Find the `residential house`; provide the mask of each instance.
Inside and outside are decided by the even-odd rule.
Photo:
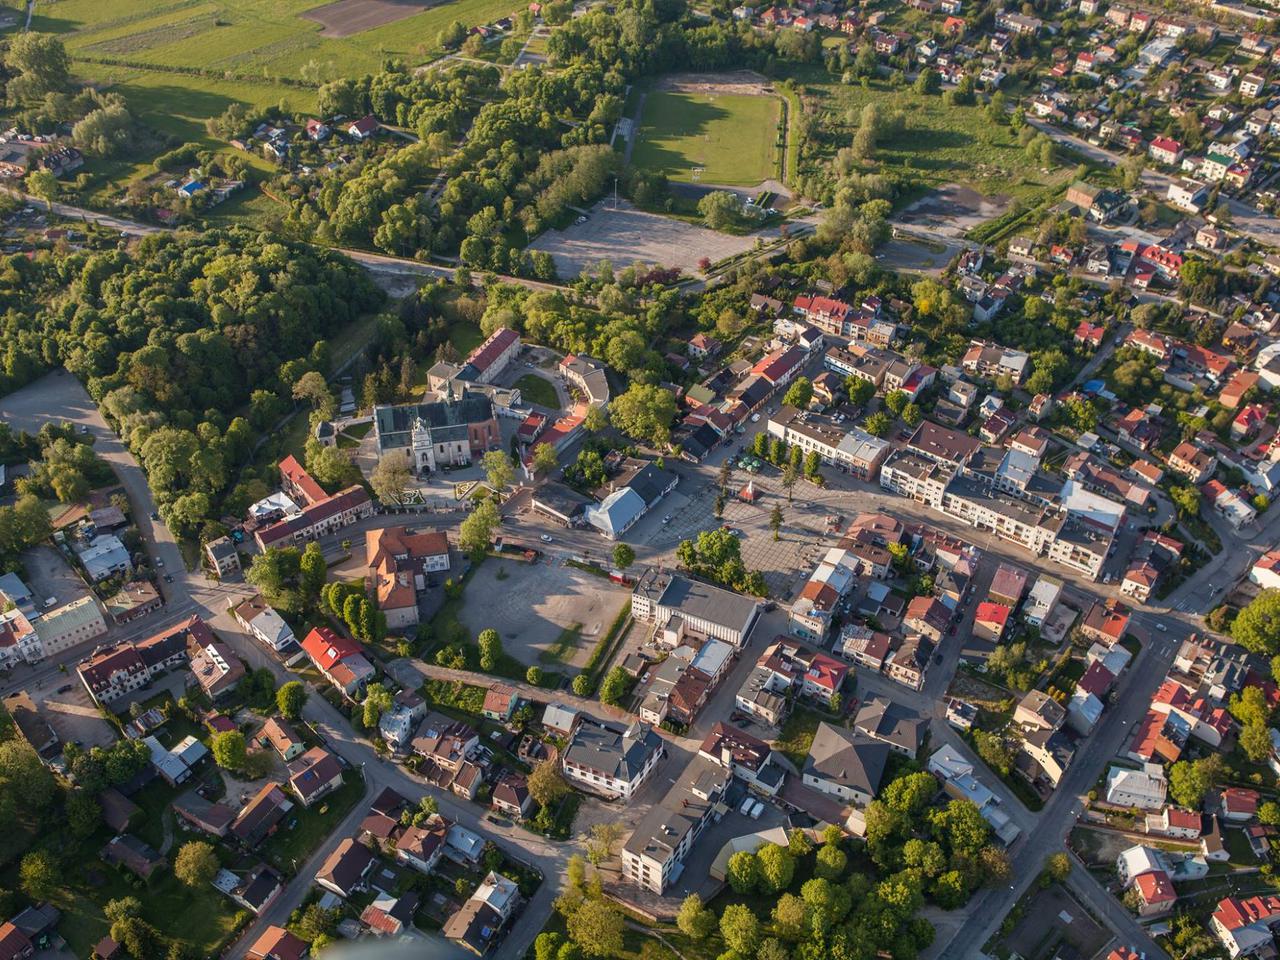
[[[885,743],[896,752],[914,758],[919,750],[927,730],[927,723],[915,713],[883,697],[874,696],[865,700],[855,716],[854,729],[872,739]]]
[[[326,678],[349,698],[354,698],[375,673],[374,667],[364,656],[358,643],[350,638],[339,634],[329,627],[314,627],[303,640],[302,647],[307,656]]]
[[[366,879],[376,863],[376,859],[369,849],[352,838],[346,838],[341,841],[321,866],[315,877],[315,882],[320,886],[345,899],[366,888]]]
[[[289,764],[289,785],[305,807],[309,807],[342,786],[342,767],[335,755],[322,747],[312,747]]]
[[[889,745],[824,722],[819,724],[804,764],[802,779],[804,785],[864,809],[876,796],[880,789],[880,781],[889,758]]]
[[[1142,770],[1136,770],[1114,766],[1109,769],[1106,780],[1105,798],[1108,803],[1118,806],[1152,810],[1158,810],[1164,807],[1167,793],[1167,782],[1162,764],[1156,763],[1145,763]]]
[[[646,724],[634,723],[627,727],[583,717],[579,722],[561,759],[562,771],[571,784],[589,791],[628,801],[655,769],[665,750],[661,739]]]

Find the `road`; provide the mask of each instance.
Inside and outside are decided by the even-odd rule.
[[[1262,244],[1270,246],[1280,243],[1280,219],[1270,214],[1260,212],[1251,206],[1233,198],[1223,196],[1232,213],[1232,228]],[[1093,161],[1110,166],[1118,165],[1135,155],[1122,153],[1097,146],[1056,126],[1035,118],[1027,117],[1027,122],[1057,142],[1065,144]],[[1167,195],[1168,187],[1176,178],[1157,169],[1145,168],[1141,176],[1143,186],[1153,191],[1162,199]]]

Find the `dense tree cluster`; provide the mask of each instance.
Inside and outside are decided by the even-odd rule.
[[[0,355],[0,392],[16,389],[60,362],[78,376],[143,464],[167,522],[184,536],[215,515],[236,469],[249,456],[253,430],[248,420],[227,414],[264,396],[284,399],[295,381],[327,354],[317,343],[379,305],[382,297],[364,272],[343,257],[241,230],[145,237],[134,251],[0,258],[0,304],[4,345]],[[250,413],[259,429],[271,425]]]
[[[695,540],[684,540],[678,545],[676,554],[679,564],[691,573],[725,586],[733,590],[760,596],[767,596],[767,587],[760,571],[747,571],[741,556],[741,544],[739,538],[724,528],[700,532]]]

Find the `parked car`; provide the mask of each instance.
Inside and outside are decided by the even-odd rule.
[[[553,538],[547,534],[540,535],[540,540],[545,543],[549,543],[553,542]]]
[[[739,813],[744,816],[748,816],[754,802],[752,798],[748,796],[741,805],[739,809]]]
[[[750,815],[753,820],[758,820],[764,810],[764,804],[760,801],[755,801],[751,811]]]
[[[63,694],[71,692],[73,688],[73,684],[68,683],[61,686],[57,689],[57,694]]]

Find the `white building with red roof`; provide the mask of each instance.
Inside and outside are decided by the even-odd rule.
[[[1265,589],[1275,589],[1280,588],[1280,549],[1275,549],[1266,553],[1250,568],[1249,580]]]
[[[363,654],[360,645],[355,641],[327,627],[312,628],[301,644],[304,651],[312,662],[330,682],[349,697],[354,696],[374,675],[375,669]]]
[[[1227,950],[1231,958],[1255,954],[1267,947],[1274,949],[1274,928],[1280,921],[1280,898],[1275,895],[1260,895],[1242,899],[1233,897],[1221,899],[1210,919],[1210,927]]]

